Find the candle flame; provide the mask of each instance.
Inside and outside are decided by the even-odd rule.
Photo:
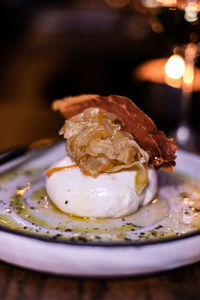
[[[184,67],[182,71],[180,73],[178,79],[174,79],[170,72],[166,71],[166,65],[169,60],[169,57],[168,59],[164,58],[158,58],[160,59],[156,59],[148,61],[147,61],[138,66],[133,72],[133,80],[138,79],[136,80],[143,81],[147,81],[161,84],[165,83],[176,88],[181,88],[182,86],[185,91],[189,89],[196,92],[200,90],[200,68],[195,68],[193,73],[192,66],[185,63],[184,62]],[[178,66],[177,64],[175,68],[179,67]],[[183,60],[182,56],[180,60]]]
[[[168,60],[165,66],[165,69],[166,75],[172,79],[179,79],[183,76],[185,69],[185,65],[184,60],[181,56],[177,55],[172,55]]]
[[[177,55],[172,55],[167,61],[164,68],[164,73],[165,81],[167,84],[176,88],[180,88],[182,84],[182,78],[184,74],[185,70],[185,64],[184,60],[181,56]]]

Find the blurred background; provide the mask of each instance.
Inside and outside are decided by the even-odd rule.
[[[183,11],[179,11],[174,18],[173,6],[169,17],[164,8],[158,13],[148,15],[139,0],[42,0],[2,0],[0,6],[0,32],[1,36],[0,63],[0,150],[5,150],[9,148],[29,143],[37,139],[55,137],[63,122],[63,118],[57,113],[51,111],[51,104],[53,100],[67,96],[88,93],[97,93],[102,95],[117,94],[129,97],[154,120],[157,126],[168,133],[178,124],[180,117],[180,87],[175,87],[167,82],[163,73],[165,63],[172,54],[174,48],[188,42],[188,35],[194,42],[198,42],[200,30],[197,19],[191,36],[188,28],[188,22],[182,17]],[[200,90],[199,61],[198,56],[195,62],[195,84],[192,94],[189,117],[192,126],[198,131],[200,130]]]

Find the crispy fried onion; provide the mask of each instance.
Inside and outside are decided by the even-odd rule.
[[[153,121],[143,112],[128,98],[116,95],[111,95],[106,97],[98,95],[87,94],[77,96],[67,97],[61,100],[54,101],[52,106],[54,110],[59,110],[66,119],[68,119],[80,113],[85,109],[91,107],[99,107],[108,112],[113,113],[121,117],[124,123],[122,129],[132,134],[135,140],[139,145],[143,149],[149,154],[149,164],[154,165],[157,170],[162,167],[169,170],[173,170],[173,166],[175,166],[176,152],[178,148],[172,138],[167,138],[165,134],[161,131],[159,131]]]
[[[63,134],[66,139],[66,149],[70,156],[79,166],[85,175],[97,176],[101,173],[114,173],[124,169],[132,169],[137,171],[135,182],[135,188],[137,193],[140,193],[146,185],[148,181],[147,167],[149,159],[149,155],[139,146],[130,133],[121,130],[121,126],[124,124],[121,118],[112,113],[107,112],[100,108],[93,108],[86,108],[82,113],[76,115],[65,121],[64,125],[60,131],[60,134]]]

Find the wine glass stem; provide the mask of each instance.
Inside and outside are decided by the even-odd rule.
[[[189,121],[189,109],[191,104],[193,88],[194,78],[194,69],[195,59],[197,54],[197,50],[198,46],[195,44],[191,43],[186,46],[185,51],[185,69],[182,82],[181,90],[181,94],[180,117],[180,122],[178,127],[174,132],[174,137],[177,143],[181,148],[186,150],[195,151],[197,147],[197,138],[196,134],[192,128],[191,127]]]
[[[197,52],[197,45],[193,43],[191,43],[186,46],[185,53],[185,71],[183,76],[181,96],[181,122],[179,123],[188,123],[188,118],[189,108],[191,103],[192,97],[193,88],[194,76],[194,68],[195,60]]]

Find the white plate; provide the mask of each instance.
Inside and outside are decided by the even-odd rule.
[[[129,220],[138,220],[131,216],[122,219],[106,220],[90,220],[67,216],[54,209],[46,195],[44,189],[44,170],[56,160],[60,159],[65,153],[64,144],[59,144],[42,153],[38,152],[38,156],[27,156],[17,164],[16,160],[0,168],[1,175],[0,180],[0,223],[0,259],[16,265],[40,271],[66,275],[87,276],[119,276],[144,274],[167,270],[200,261],[200,234],[195,228],[187,225],[188,219],[188,214],[184,215],[184,222],[180,222],[179,217],[175,216],[176,224],[169,221],[166,235],[162,236],[163,226],[162,219],[157,221],[153,224],[149,224],[144,228],[134,225]],[[197,194],[198,188],[200,161],[198,156],[181,151],[179,150],[175,175],[160,172],[160,196],[167,199],[170,212],[177,211],[177,202],[171,199],[176,197],[186,189],[193,189]],[[189,180],[186,184],[181,175],[194,178],[194,187]],[[148,209],[144,208],[144,214],[148,214]],[[165,208],[164,202],[160,201],[161,205]],[[177,178],[176,173],[181,173]]]

